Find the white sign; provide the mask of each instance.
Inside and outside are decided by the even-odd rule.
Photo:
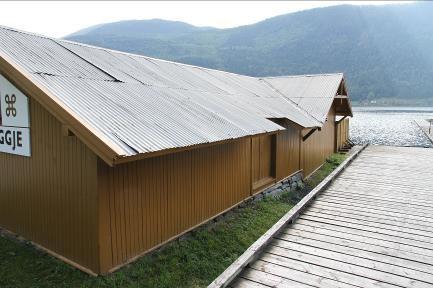
[[[0,125],[6,126],[17,127],[29,127],[28,98],[4,77],[0,74],[0,98],[1,114],[2,122]]]
[[[30,141],[29,109],[28,108],[28,98],[11,83],[0,74],[0,152],[26,156],[31,156]]]
[[[21,128],[0,126],[0,152],[20,155],[27,156],[31,156],[30,145],[30,128]]]

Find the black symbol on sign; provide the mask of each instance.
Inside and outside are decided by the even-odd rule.
[[[14,105],[16,101],[16,97],[13,93],[11,96],[7,95],[5,97],[5,101],[7,105],[6,112],[6,116],[9,117],[12,115],[14,117],[16,117],[17,113],[16,108],[14,108]]]

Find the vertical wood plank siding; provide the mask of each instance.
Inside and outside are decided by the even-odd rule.
[[[337,144],[337,150],[343,147],[346,142],[349,138],[349,119],[347,118],[337,124],[337,134],[336,138]]]
[[[30,98],[31,141],[32,157],[26,157],[0,153],[0,226],[24,237],[72,261],[93,271],[98,271],[97,226],[97,156],[75,137],[66,137],[62,135],[62,125],[36,101]]]
[[[192,228],[249,197],[251,189],[251,139],[243,139],[231,143],[220,145],[163,156],[120,165],[113,168],[100,161],[98,163],[98,186],[100,205],[106,205],[100,208],[100,241],[101,273],[107,272],[112,268],[126,262],[133,257],[151,249]]]
[[[251,138],[251,143],[252,147],[251,151],[252,163],[252,180],[253,190],[256,191],[275,180],[275,176],[276,140],[276,135],[261,135],[259,136],[255,136]]]
[[[205,222],[218,214],[231,208],[266,186],[284,178],[300,169],[304,169],[304,175],[308,175],[323,163],[335,149],[335,113],[331,111],[321,131],[317,131],[305,142],[301,142],[301,130],[288,122],[281,124],[288,129],[275,135],[262,135],[241,139],[228,143],[161,156],[109,167],[77,138],[63,135],[62,124],[34,100],[30,99],[32,154],[30,158],[0,153],[0,170],[2,177],[0,184],[0,226],[18,234],[92,271],[102,274],[122,265]]]
[[[315,131],[309,138],[302,142],[301,153],[301,164],[305,177],[306,177],[323,164],[327,157],[333,154],[335,150],[335,135],[336,131],[335,126],[335,113],[333,107],[328,114],[326,123],[322,127],[321,131]],[[303,132],[303,136],[307,134],[309,130],[306,128]]]
[[[277,135],[277,142],[276,175],[278,181],[288,176],[301,169],[299,160],[300,154],[300,129],[291,124],[287,121],[280,121],[278,124],[286,128],[286,129]]]

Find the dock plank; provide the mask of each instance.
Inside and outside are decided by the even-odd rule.
[[[383,239],[370,237],[362,233],[358,234],[338,231],[325,228],[316,227],[298,223],[290,227],[291,229],[283,232],[283,234],[297,235],[301,236],[300,233],[308,233],[309,238],[314,239],[319,236],[321,241],[328,241],[328,243],[333,243],[340,245],[351,247],[367,251],[393,256],[418,262],[430,263],[433,259],[433,251],[429,249],[392,241],[387,238]],[[428,271],[433,272],[431,265],[429,265]]]
[[[360,242],[350,241],[331,237],[327,239],[323,234],[306,235],[306,233],[302,233],[303,237],[292,234],[290,234],[290,242],[307,245],[318,248],[325,249],[339,253],[350,255],[357,257],[368,259],[382,263],[385,263],[416,271],[423,272],[422,274],[428,274],[425,279],[430,279],[432,273],[431,258],[418,254],[414,255],[407,251],[400,251],[397,249],[393,249]],[[279,237],[287,239],[287,235],[282,235]],[[320,239],[317,237],[323,237]]]
[[[354,273],[355,271],[342,263],[332,263],[336,265],[329,264],[332,266],[330,267],[323,265],[325,263],[310,261],[309,263],[298,258],[307,255],[300,253],[294,253],[289,257],[276,254],[274,254],[279,252],[275,246],[273,250],[274,253],[264,253],[255,264],[260,264],[265,265],[268,263],[272,263],[279,266],[276,267],[283,267],[281,273],[290,273],[290,270],[301,269],[309,273],[310,274],[337,281],[345,284],[356,285],[363,287],[399,287],[399,286],[370,278]],[[340,271],[340,269],[345,269],[353,272]],[[275,270],[268,270],[270,272]]]
[[[319,287],[316,285],[310,285],[303,283],[297,282],[288,278],[292,277],[299,276],[295,271],[287,275],[278,276],[278,271],[274,274],[268,273],[259,269],[248,268],[239,276],[246,279],[252,281],[271,287],[295,287],[304,288]],[[307,276],[303,281],[305,282],[309,282],[309,274],[305,273],[301,276]]]
[[[272,244],[275,246],[270,246],[267,252],[275,255],[300,261],[311,264],[318,265],[343,273],[347,273],[398,286],[409,287],[432,287],[430,283],[414,279],[415,272],[406,274],[405,276],[400,276],[405,274],[401,269],[399,271],[398,267],[376,262],[376,266],[372,261],[358,259],[358,263],[350,256],[340,253],[336,253],[323,249],[319,249],[305,245],[290,242],[282,240],[277,240]]]
[[[432,249],[431,245],[428,243],[418,241],[391,235],[384,234],[379,232],[373,232],[355,228],[351,227],[347,227],[335,225],[329,225],[325,223],[318,222],[300,219],[295,222],[301,224],[302,224],[314,227],[317,227],[343,233],[346,233],[350,235],[356,235],[367,236],[373,239],[377,239],[382,240],[394,242],[430,250]]]
[[[344,280],[344,276],[340,279],[328,273],[318,271],[318,273],[311,273],[306,270],[307,264],[303,265],[303,264],[296,265],[296,261],[290,263],[290,258],[282,264],[274,260],[274,258],[269,258],[263,257],[269,261],[258,260],[250,266],[258,271],[261,271],[267,274],[276,275],[283,277],[297,277],[298,281],[302,281],[302,285],[307,285],[310,287],[324,287],[324,286],[333,288],[337,287],[342,288],[348,288],[359,287],[341,281],[339,280]],[[271,257],[275,255],[269,254]]]
[[[375,206],[372,204],[364,204],[350,205],[350,206],[343,202],[339,201],[327,201],[330,199],[324,199],[326,200],[314,203],[318,205],[323,205],[329,207],[345,207],[351,209],[355,211],[356,210],[371,211],[371,213],[376,213],[380,214],[393,215],[398,214],[397,218],[402,218],[400,219],[407,218],[416,219],[420,218],[425,219],[420,221],[428,222],[432,223],[433,219],[425,217],[425,214],[421,211],[416,212],[416,211],[409,212],[409,211],[398,209],[391,207]]]
[[[429,224],[409,219],[404,219],[400,222],[396,223],[395,218],[388,215],[381,215],[370,213],[366,213],[350,210],[349,211],[341,209],[332,209],[321,207],[313,206],[308,209],[308,211],[320,214],[324,214],[340,216],[344,216],[348,218],[357,219],[365,221],[370,221],[385,224],[394,225],[400,227],[405,227],[428,232],[433,233],[433,227]]]
[[[303,211],[299,212],[296,221],[278,232],[257,255],[231,283],[231,287],[429,287],[433,286],[433,149],[408,147],[369,146],[324,189],[316,197]]]
[[[339,221],[343,223],[344,222],[363,225],[367,224],[372,227],[382,228],[396,231],[414,235],[421,236],[424,241],[433,243],[433,232],[423,229],[419,229],[419,227],[415,227],[412,225],[408,225],[404,222],[401,222],[382,220],[375,217],[355,215],[344,213],[326,213],[322,211],[320,212],[314,211],[313,209],[303,212],[303,216],[309,216],[322,219],[323,218],[335,220]]]
[[[372,209],[361,207],[347,207],[347,205],[341,204],[336,204],[320,202],[321,203],[315,203],[310,207],[317,209],[337,211],[348,213],[355,215],[357,214],[362,215],[370,215],[381,218],[394,220],[400,218],[405,223],[413,223],[425,227],[431,227],[433,224],[433,219],[429,219],[424,216],[420,216],[404,214],[397,212],[389,211],[385,211],[378,209]]]
[[[370,222],[366,222],[358,221],[360,222],[353,221],[349,221],[342,217],[335,217],[334,219],[325,217],[310,216],[305,214],[303,214],[298,218],[327,224],[329,225],[333,225],[352,228],[365,231],[374,232],[386,235],[399,237],[399,238],[412,240],[421,243],[427,247],[433,248],[433,239],[427,236],[411,233],[406,231],[402,231],[397,228],[385,225]]]
[[[431,273],[431,268],[425,272],[416,270],[422,267],[416,261],[405,261],[400,258],[378,253],[364,253],[367,248],[363,249],[353,248],[341,245],[331,244],[327,242],[315,239],[306,238],[306,236],[302,237],[298,237],[292,234],[281,235],[272,245],[303,253],[306,253],[331,259],[346,263],[376,270],[401,276],[406,277],[433,284],[433,276]]]

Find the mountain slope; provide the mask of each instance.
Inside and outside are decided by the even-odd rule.
[[[355,6],[345,5],[314,9],[274,17],[255,24],[228,29],[202,28],[183,23],[160,20],[126,21],[101,25],[70,35],[67,39],[135,53],[254,76],[268,76],[333,72],[344,72],[349,83],[351,95],[355,100],[390,99],[412,103],[418,99],[433,98],[433,25],[433,3],[424,2],[400,5],[374,6]]]

